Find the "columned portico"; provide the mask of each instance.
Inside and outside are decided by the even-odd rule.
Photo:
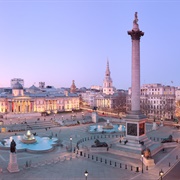
[[[9,104],[8,108],[9,106],[9,111],[13,113],[27,113],[32,112],[31,105],[32,102],[28,99],[27,100],[25,99],[19,99],[21,100],[17,99],[12,100],[14,101],[9,101],[8,104]]]

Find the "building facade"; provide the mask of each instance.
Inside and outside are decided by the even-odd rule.
[[[18,82],[13,86],[12,91],[12,93],[1,93],[0,96],[0,113],[24,113],[45,112],[49,112],[47,113],[53,112],[55,113],[59,111],[66,111],[79,110],[79,97],[77,94],[69,93],[64,94],[60,93],[56,93],[44,92],[40,91],[37,87],[31,86],[31,92],[27,90],[30,89],[30,88],[24,89],[22,85]],[[34,88],[34,90],[32,93],[32,88]]]
[[[173,118],[175,110],[175,87],[171,86],[167,86],[159,84],[146,84],[141,87],[141,94],[140,98],[141,102],[140,103],[141,111],[147,116],[151,118],[162,119],[162,118],[171,119]],[[129,88],[127,99],[127,106],[128,110],[130,110],[131,96],[131,88]]]

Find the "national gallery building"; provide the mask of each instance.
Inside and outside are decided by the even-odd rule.
[[[18,82],[13,85],[14,86],[8,90],[10,91],[4,91],[0,93],[0,113],[11,113],[15,114],[22,113],[46,112],[49,113],[51,112],[56,113],[60,111],[66,111],[79,110],[79,96],[76,94],[65,91],[65,93],[61,93],[57,91],[52,92],[44,91],[40,89],[35,86],[34,85],[29,88],[24,89],[22,85]]]

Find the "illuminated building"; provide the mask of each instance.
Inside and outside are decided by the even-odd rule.
[[[141,87],[141,97],[140,95],[141,103],[140,101],[141,110],[144,114],[152,118],[158,118],[158,119],[162,118],[166,118],[170,119],[173,117],[175,108],[175,87],[173,86],[167,86],[159,84],[146,84]],[[131,88],[129,88],[128,94],[127,105],[130,108],[127,110],[130,110],[131,94]]]
[[[66,92],[65,94],[53,91],[53,94],[49,91],[42,91],[38,88],[33,85],[30,88],[24,89],[23,86],[18,82],[13,85],[12,90],[11,92],[2,92],[0,95],[0,113],[24,113],[45,112],[49,112],[67,111],[78,110],[79,108],[79,96],[76,94]]]

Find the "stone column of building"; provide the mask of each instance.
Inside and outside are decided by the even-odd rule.
[[[133,29],[130,31],[128,31],[128,35],[130,35],[132,40],[132,77],[131,86],[132,90],[131,99],[131,109],[132,113],[140,113],[140,37],[144,35],[144,32],[143,32],[139,30],[139,26],[137,22],[138,22],[137,13],[135,13],[135,18],[133,22]]]

